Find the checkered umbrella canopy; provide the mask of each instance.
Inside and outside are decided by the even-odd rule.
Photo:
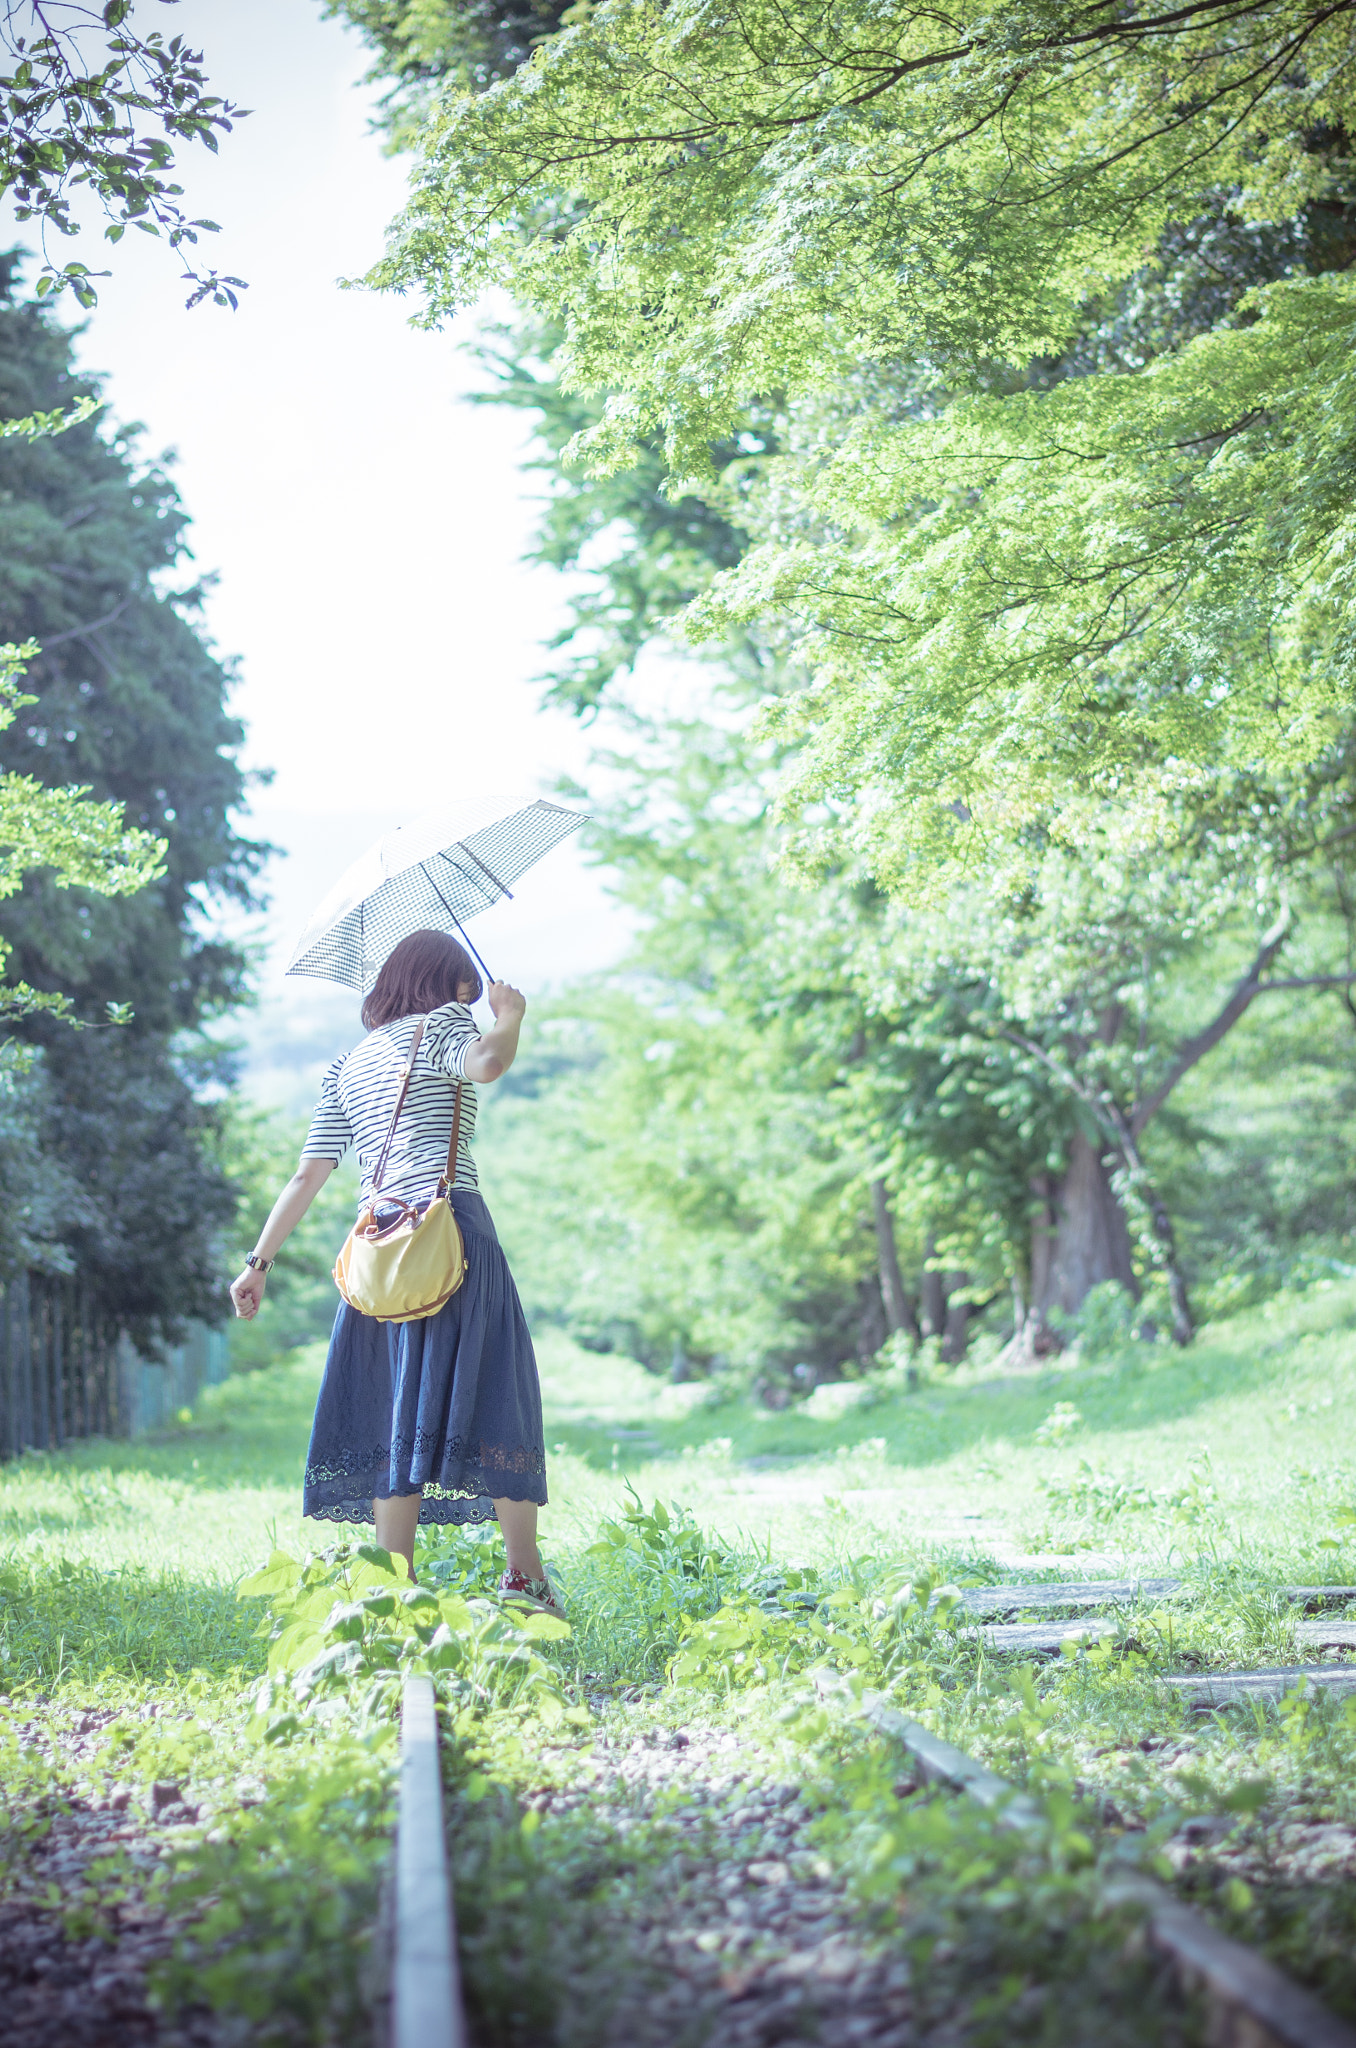
[[[541,799],[505,817],[468,829],[467,817],[456,805],[444,805],[383,836],[350,867],[314,913],[294,950],[285,972],[331,980],[367,993],[395,944],[416,930],[435,929],[462,937],[489,978],[494,979],[462,929],[466,920],[512,892],[511,883],[587,820],[586,816]]]

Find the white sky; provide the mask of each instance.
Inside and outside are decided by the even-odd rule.
[[[589,743],[571,719],[538,711],[544,641],[563,616],[560,578],[522,565],[542,480],[520,472],[527,423],[506,412],[465,402],[478,374],[449,335],[414,332],[402,301],[338,287],[369,266],[403,197],[405,172],[368,131],[363,48],[313,0],[189,0],[158,9],[141,0],[136,18],[201,46],[213,89],[254,110],[218,151],[184,150],[178,164],[187,210],[222,224],[199,245],[210,266],[249,280],[236,314],[204,304],[188,314],[173,253],[133,231],[115,248],[91,238],[58,250],[111,270],[78,348],[83,367],[109,374],[105,392],[118,419],[145,422],[147,454],[173,449],[198,569],[219,575],[208,618],[218,649],[241,660],[232,709],[248,723],[247,764],[275,771],[272,786],[254,797],[252,825],[288,854],[271,874],[270,963],[259,977],[265,1003],[249,1027],[254,1085],[277,1095],[260,1041],[317,1040],[304,1062],[313,1069],[325,1039],[352,1033],[353,1001],[312,982],[282,983],[278,957],[337,874],[378,833],[453,789],[513,804],[547,792],[558,773],[582,769]],[[477,921],[473,934],[493,969],[532,991],[617,957],[626,923],[569,844],[522,880],[515,901]],[[8,229],[3,239],[33,244],[32,228]]]

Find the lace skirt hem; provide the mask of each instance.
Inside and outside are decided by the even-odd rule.
[[[484,1494],[462,1496],[426,1489],[420,1506],[419,1525],[447,1526],[485,1523],[496,1519],[492,1499]],[[342,1524],[371,1525],[375,1522],[373,1495],[324,1501],[317,1498],[309,1499],[304,1511],[308,1518]]]

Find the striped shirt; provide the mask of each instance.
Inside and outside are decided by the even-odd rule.
[[[465,1077],[465,1060],[480,1036],[467,1005],[452,1002],[430,1011],[379,1191],[415,1205],[432,1199],[444,1170],[451,1136],[456,1080],[464,1080],[455,1186],[476,1189],[479,1180],[470,1148],[477,1117],[476,1089]],[[354,1145],[360,1162],[362,1202],[370,1196],[372,1175],[385,1140],[419,1017],[413,1014],[371,1031],[353,1051],[335,1060],[326,1071],[301,1156],[339,1162]]]

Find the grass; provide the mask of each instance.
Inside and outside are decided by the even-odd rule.
[[[941,1553],[1083,1573],[1095,1565],[1168,1567],[1190,1554],[1243,1559],[1272,1577],[1356,1572],[1356,1546],[1338,1517],[1356,1498],[1356,1282],[1324,1286],[1207,1330],[1189,1351],[1139,1346],[1109,1361],[1056,1363],[1026,1374],[974,1369],[833,1417],[823,1389],[803,1410],[765,1411],[735,1399],[707,1406],[716,1388],[666,1385],[623,1357],[589,1353],[550,1330],[539,1339],[552,1500],[543,1522],[547,1542],[571,1547],[615,1509],[627,1486],[682,1501],[698,1522],[728,1539],[821,1565],[857,1552]],[[279,1366],[205,1391],[192,1424],[137,1443],[97,1441],[0,1465],[0,1564],[34,1572],[59,1563],[159,1575],[180,1586],[229,1590],[274,1544],[301,1549],[329,1535],[299,1521],[300,1474],[323,1354],[314,1346]],[[1052,1442],[1037,1439],[1059,1405],[1077,1414]]]
[[[900,1816],[892,1764],[852,1720],[853,1687],[871,1683],[1054,1804],[1044,1892],[1052,1928],[1085,1912],[1077,1844],[1141,1825],[1151,1851],[1193,1814],[1229,1816],[1227,1830],[1176,1874],[1222,1921],[1303,1972],[1337,2008],[1356,2017],[1356,1901],[1329,1885],[1320,1893],[1278,1846],[1293,1832],[1356,1819],[1356,1714],[1321,1701],[1196,1719],[1155,1683],[1162,1666],[1289,1661],[1291,1612],[1272,1590],[1290,1580],[1356,1580],[1352,1426],[1356,1395],[1356,1284],[1325,1285],[1208,1330],[1186,1354],[1159,1345],[1017,1373],[976,1365],[910,1393],[826,1388],[798,1411],[764,1412],[706,1386],[669,1387],[624,1358],[589,1354],[551,1331],[540,1340],[551,1491],[543,1540],[566,1580],[576,1634],[551,1653],[580,1695],[611,1694],[615,1721],[721,1722],[747,1750],[819,1784],[840,1832],[825,1844],[870,1911],[889,1911],[902,1870],[937,1915],[975,1861],[974,1828]],[[93,1703],[125,1710],[91,1782],[178,1776],[218,1819],[172,1866],[181,1908],[237,1916],[184,1947],[165,1978],[166,1999],[203,1995],[253,2026],[262,1981],[301,1983],[272,2040],[321,2041],[363,2024],[364,1976],[352,1959],[368,1941],[389,1812],[390,1728],[303,1720],[262,1748],[248,1699],[268,1646],[234,1588],[275,1547],[301,1556],[344,1533],[299,1522],[300,1478],[321,1358],[314,1349],[206,1392],[191,1424],[138,1443],[90,1443],[0,1467],[0,1688],[17,1702],[46,1696],[57,1713]],[[929,1565],[942,1577],[1075,1576],[1132,1568],[1180,1572],[1183,1596],[1134,1615],[1107,1649],[1035,1669],[996,1657],[891,1602],[894,1587]],[[518,1720],[486,1736],[498,1798],[512,1813],[546,1766],[569,1772],[572,1734],[545,1739]],[[439,1534],[426,1545],[426,1577],[471,1593],[492,1583],[500,1559],[490,1531]],[[547,1830],[494,1911],[556,1895]],[[52,1785],[12,1764],[13,1868]],[[244,1771],[268,1782],[269,1804],[232,1819],[230,1788]],[[979,1894],[964,1939],[1010,1954]],[[125,1713],[155,1698],[161,1715],[148,1723]],[[677,1518],[651,1514],[655,1499],[682,1504]],[[687,1679],[666,1682],[681,1644]],[[1306,1964],[1301,1932],[1321,1930]]]
[[[264,1373],[243,1375],[203,1392],[192,1423],[131,1442],[97,1439],[73,1444],[58,1454],[30,1452],[0,1468],[0,1561],[44,1561],[173,1573],[188,1583],[229,1587],[267,1552],[272,1528],[299,1541],[299,1483],[324,1349],[295,1355],[292,1362]]]
[[[556,1527],[573,1534],[616,1497],[618,1479],[682,1500],[703,1526],[816,1563],[860,1552],[934,1553],[1075,1576],[1106,1568],[1166,1569],[1199,1555],[1244,1562],[1268,1579],[1356,1574],[1356,1543],[1338,1517],[1356,1498],[1356,1283],[1327,1284],[1206,1330],[1190,1350],[1135,1345],[1110,1360],[1059,1360],[1028,1373],[975,1369],[834,1417],[812,1411],[856,1390],[823,1389],[802,1410],[764,1411],[736,1401],[706,1408],[702,1386],[669,1388],[626,1360],[589,1355],[549,1333],[541,1347]]]

